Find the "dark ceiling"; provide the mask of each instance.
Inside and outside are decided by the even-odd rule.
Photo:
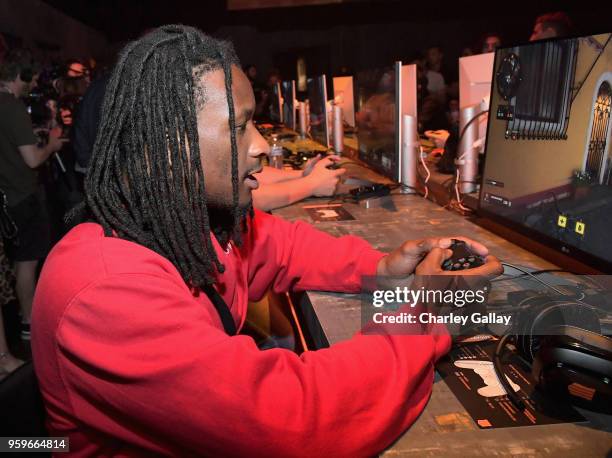
[[[562,10],[567,11],[575,21],[579,31],[608,31],[610,14],[604,10],[602,1],[579,2],[568,0],[516,0],[509,2],[472,0],[468,2],[460,0],[447,2],[439,0],[435,5],[432,1],[388,0],[363,0],[356,3],[298,7],[274,8],[251,10],[227,11],[226,0],[205,0],[196,2],[181,0],[87,0],[44,0],[49,4],[101,32],[112,42],[122,41],[135,37],[148,28],[170,23],[182,23],[196,26],[210,33],[222,26],[235,25],[247,25],[256,27],[261,30],[300,29],[326,28],[340,24],[388,23],[404,21],[424,22],[433,20],[466,20],[476,15],[494,18],[514,16],[528,22],[543,12]]]

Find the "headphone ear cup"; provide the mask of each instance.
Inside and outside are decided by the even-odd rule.
[[[546,392],[570,401],[572,404],[592,410],[612,413],[612,388],[606,380],[612,379],[612,339],[592,331],[573,326],[556,326],[550,330],[551,334],[543,339],[532,365],[532,374],[538,386]]]
[[[517,324],[517,347],[523,356],[529,361],[533,361],[540,346],[540,341],[549,334],[551,328],[560,327],[587,330],[597,334],[601,333],[599,318],[596,312],[591,307],[584,307],[579,304],[565,301],[550,302],[546,299],[538,298],[530,303],[519,317]]]
[[[608,337],[590,330],[572,326],[564,326],[559,328],[561,330],[560,334],[567,336],[577,341],[581,345],[591,349],[594,351],[603,351],[612,354],[612,339]]]

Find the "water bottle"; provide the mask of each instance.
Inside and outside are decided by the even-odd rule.
[[[270,149],[269,158],[269,163],[271,167],[283,170],[283,149],[279,142],[277,134],[273,134],[271,138],[272,138],[272,144]]]

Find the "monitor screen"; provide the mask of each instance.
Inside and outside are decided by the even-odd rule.
[[[612,56],[611,33],[585,37],[550,40],[496,50],[487,139],[485,163],[480,198],[481,212],[590,266],[606,273],[612,273],[612,147],[610,112],[612,93]]]
[[[282,114],[281,95],[281,91],[280,82],[273,85],[270,103],[270,120],[272,123],[279,124],[282,122]]]
[[[398,69],[391,67],[358,72],[354,82],[356,94],[356,115],[357,133],[359,148],[359,158],[379,173],[397,182],[399,181],[399,154],[398,121],[397,84],[399,84]]]
[[[325,74],[317,77],[308,79],[307,82],[309,106],[310,122],[310,132],[314,140],[328,148],[329,146],[329,126],[327,111],[327,98],[326,79]]]
[[[296,99],[295,84],[295,80],[285,81],[281,82],[282,100],[282,104],[283,124],[288,128],[294,130],[296,129],[296,108],[295,103]]]

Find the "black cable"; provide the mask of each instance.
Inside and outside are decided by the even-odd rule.
[[[546,193],[552,195],[556,211],[557,211],[558,215],[563,215],[559,207],[556,194],[550,191],[549,191]]]
[[[564,293],[549,283],[542,280],[532,273],[520,267],[510,264],[506,262],[501,262],[501,264],[520,271],[533,278],[540,283],[547,287],[551,289],[563,297],[565,297],[569,300],[573,300],[583,306],[596,310],[596,307],[583,301],[584,297],[585,297],[584,292],[582,298],[576,298]],[[597,283],[593,279],[589,278],[593,283]],[[602,289],[606,289],[602,287]]]
[[[568,296],[554,286],[549,283],[542,280],[532,273],[522,268],[506,262],[501,262],[502,265],[505,266],[509,267],[524,273],[525,274],[533,278],[538,282],[551,289],[562,296]]]
[[[501,384],[504,389],[509,400],[522,412],[526,407],[524,402],[519,395],[515,393],[514,389],[506,377],[501,358],[508,340],[512,337],[510,333],[506,333],[501,338],[495,350],[493,358],[493,363],[496,374]]]
[[[562,269],[542,269],[540,270],[536,270],[529,272],[533,275],[538,275],[546,273],[560,272],[569,273],[575,275],[581,275],[575,272]],[[506,277],[508,278],[498,278],[491,280],[491,283],[503,281],[507,281],[516,279],[524,277],[529,275],[526,273],[522,273],[517,275],[511,276]]]
[[[482,115],[486,113],[489,113],[489,110],[483,110],[472,117],[465,125],[462,129],[460,133],[457,142],[458,149],[460,147],[461,141],[466,132],[468,127]]]
[[[531,275],[538,275],[546,273],[567,273],[576,276],[583,277],[587,278],[590,282],[598,288],[602,290],[606,290],[606,288],[594,279],[589,275],[582,274],[577,272],[559,268],[555,268],[551,269],[543,269],[530,271],[530,273],[522,273],[518,275],[510,276],[503,278],[496,278],[490,282],[496,282],[512,280],[524,277]]]
[[[457,142],[458,151],[461,145],[461,141],[466,133],[468,127],[474,122],[482,115],[489,112],[489,110],[483,110],[472,117],[465,125],[461,130]],[[457,165],[455,172],[451,178],[446,181],[450,181],[454,184],[448,188],[449,192],[449,201],[450,199],[452,202],[454,189],[459,183],[455,183],[458,169]],[[461,155],[457,154],[455,160],[459,160],[465,153],[461,151]],[[463,182],[467,183],[480,184],[479,182],[465,181],[460,181],[460,183]],[[443,185],[447,182],[445,181]]]

